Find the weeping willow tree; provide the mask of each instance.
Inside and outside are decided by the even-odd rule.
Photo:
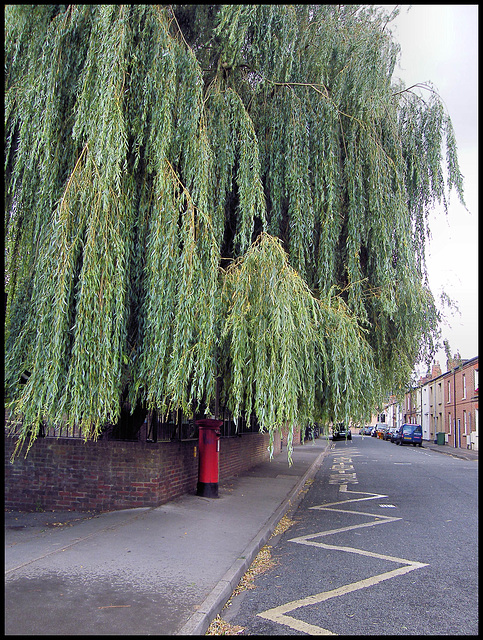
[[[270,432],[314,421],[363,420],[384,395],[404,387],[416,362],[431,357],[439,339],[439,315],[426,279],[425,248],[428,240],[427,213],[436,201],[446,203],[453,187],[462,201],[462,183],[451,122],[437,94],[430,88],[422,96],[392,79],[399,50],[390,31],[391,18],[381,7],[357,5],[7,5],[5,15],[5,253],[6,261],[5,386],[8,409],[23,425],[18,444],[33,443],[43,422],[80,425],[86,438],[96,439],[105,424],[118,421],[122,399],[161,413],[180,408],[189,415],[213,403],[217,384],[221,402],[236,416],[255,413],[261,428]],[[20,384],[23,372],[31,373],[26,384]]]

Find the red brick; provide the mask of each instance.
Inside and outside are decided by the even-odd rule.
[[[103,441],[96,443],[73,439],[40,439],[35,442],[26,458],[20,456],[11,464],[9,460],[15,444],[8,436],[5,440],[5,507],[35,510],[40,499],[43,509],[109,510],[127,508],[132,505],[156,506],[195,489],[197,481],[199,459],[193,455],[193,449],[198,443],[194,441],[179,442],[145,443]],[[231,476],[268,458],[268,434],[247,434],[239,438],[223,438],[220,459],[220,480]]]

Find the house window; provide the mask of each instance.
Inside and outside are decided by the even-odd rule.
[[[478,392],[478,369],[474,369],[474,388],[475,392]]]
[[[468,434],[467,429],[467,412],[465,411],[463,411],[463,424],[464,430],[463,434],[466,435]]]
[[[451,435],[452,435],[452,417],[450,412],[448,415],[448,434]]]
[[[451,401],[451,382],[449,379],[448,381],[447,393],[448,397],[448,403],[452,402]]]
[[[467,398],[466,397],[466,379],[465,374],[462,375],[463,393],[463,399]]]

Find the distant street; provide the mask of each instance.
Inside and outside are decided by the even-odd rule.
[[[272,543],[271,555],[276,565],[255,579],[255,589],[242,592],[221,615],[228,623],[244,627],[243,635],[465,635],[478,633],[477,499],[478,463],[443,455],[423,447],[401,446],[366,436],[354,435],[352,441],[334,442],[305,497],[291,517],[296,523]]]

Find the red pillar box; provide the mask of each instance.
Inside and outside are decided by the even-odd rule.
[[[219,460],[219,443],[221,432],[219,431],[224,421],[212,419],[202,419],[195,421],[199,428],[199,473],[197,489],[197,495],[205,497],[218,498]]]

